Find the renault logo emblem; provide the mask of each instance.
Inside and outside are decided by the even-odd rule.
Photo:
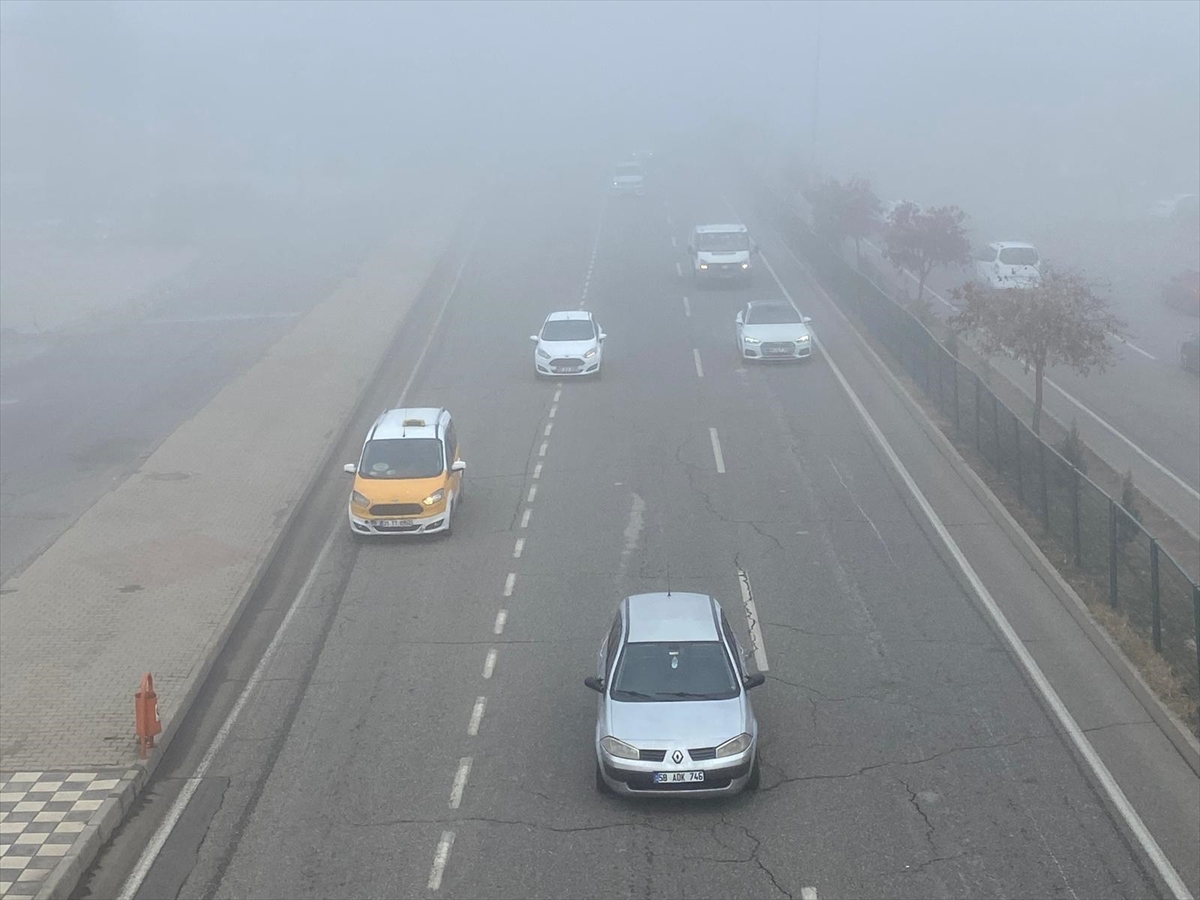
[[[676,764],[680,764],[683,760],[683,755],[681,751],[677,749],[673,752],[671,757],[673,762]]]

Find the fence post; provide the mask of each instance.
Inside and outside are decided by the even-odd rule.
[[[1159,548],[1157,540],[1151,536],[1150,540],[1152,624],[1153,644],[1155,651],[1161,653],[1161,616],[1159,586]]]
[[[1002,474],[1002,466],[1000,438],[1000,430],[998,412],[998,401],[994,392],[992,392],[993,429],[994,435],[996,458],[995,466],[998,474]]]
[[[976,372],[974,375],[974,417],[976,452],[982,455],[981,447],[980,426],[981,387],[982,389],[981,380]]]
[[[1045,443],[1038,437],[1038,449],[1040,476],[1041,505],[1043,522],[1045,530],[1049,533],[1050,529],[1048,501],[1048,492],[1046,471],[1045,448]]]
[[[937,361],[938,399],[939,410],[944,413],[945,396],[944,387],[944,356],[946,355],[940,346],[935,354]]]
[[[959,391],[959,369],[960,365],[959,361],[955,357],[953,369],[953,386],[954,422],[956,437],[961,439],[960,416]]]
[[[1193,638],[1193,642],[1196,647],[1197,661],[1198,670],[1200,670],[1200,584],[1193,584],[1193,604],[1194,620],[1193,625],[1194,629]]]
[[[930,360],[932,353],[932,346],[933,342],[928,335],[923,335],[923,342],[926,350],[923,361],[925,380],[925,390],[926,396],[932,398],[932,390],[930,376]]]
[[[1081,488],[1080,481],[1082,476],[1079,470],[1073,467],[1072,472],[1072,533],[1074,564],[1076,568],[1081,568],[1081,538],[1080,515],[1080,492]]]
[[[1020,444],[1020,434],[1021,428],[1018,416],[1014,413],[1013,418],[1013,430],[1016,464],[1017,489],[1019,502],[1024,506],[1025,500],[1023,486],[1023,461]]]
[[[1117,506],[1116,501],[1109,497],[1109,582],[1110,606],[1115,610],[1118,605],[1118,542],[1117,537],[1118,533]]]

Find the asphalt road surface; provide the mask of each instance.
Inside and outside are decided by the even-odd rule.
[[[647,198],[603,198],[599,184],[522,185],[492,199],[472,254],[436,332],[434,301],[422,303],[379,400],[395,404],[414,358],[429,347],[405,403],[450,407],[463,440],[468,497],[451,538],[358,544],[346,533],[346,480],[334,467],[294,538],[325,551],[273,574],[269,599],[247,620],[137,809],[80,888],[79,897],[114,897],[208,743],[294,596],[301,599],[273,658],[145,879],[139,896],[224,897],[1088,897],[1158,896],[1160,888],[1091,786],[1011,659],[929,543],[821,354],[801,364],[745,366],[734,354],[733,316],[745,300],[779,295],[764,271],[751,288],[698,290],[676,271],[692,223],[732,218],[719,192],[664,175]],[[738,573],[747,573],[757,611],[768,682],[753,695],[762,735],[763,789],[725,802],[630,802],[598,795],[593,785],[595,696],[581,685],[621,595],[667,588],[716,594],[748,647],[752,639]],[[609,334],[602,382],[536,382],[528,338],[547,312],[585,304]],[[346,437],[347,462],[361,442],[361,431]]]
[[[66,337],[44,353],[5,368],[0,386],[0,530],[0,582],[21,569],[64,531],[91,505],[130,473],[179,425],[210,400],[230,378],[249,367],[316,302],[324,297],[354,268],[371,245],[372,235],[363,221],[358,228],[283,229],[208,246],[198,264],[164,287],[144,318],[94,333]]]

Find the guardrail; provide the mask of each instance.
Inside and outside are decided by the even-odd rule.
[[[931,403],[952,423],[955,442],[973,448],[1020,506],[1037,516],[1044,534],[1059,551],[1057,562],[1088,576],[1101,597],[1106,589],[1109,603],[1181,676],[1194,703],[1200,703],[1200,587],[1135,517],[1036,434],[996,396],[979,375],[963,363],[913,315],[846,260],[789,210],[780,215],[784,231],[837,302],[855,313],[873,337],[886,348]]]

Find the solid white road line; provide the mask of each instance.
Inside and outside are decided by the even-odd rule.
[[[444,831],[439,842],[427,884],[427,889],[431,891],[437,891],[440,887],[443,875],[455,837],[455,831]]]
[[[968,581],[974,593],[1059,724],[1086,763],[1173,895],[1180,900],[1193,900],[1192,895],[1101,758],[1005,616],[882,432],[827,351],[818,340],[817,344],[832,372],[873,438],[909,491]],[[785,296],[791,301],[791,296],[765,257],[759,255]]]
[[[497,614],[495,621],[493,630],[496,635],[502,634],[507,620],[508,611],[504,609],[500,609]]]
[[[693,348],[693,354],[696,373],[698,377],[703,377],[703,370],[700,355],[698,349]]]
[[[716,427],[709,427],[710,435],[716,467],[718,473],[725,473],[725,466]]]
[[[122,887],[119,897],[123,900],[131,900],[135,896],[232,730],[238,717],[277,653],[290,622],[307,597],[343,525],[340,520],[329,535],[272,639],[192,776],[186,779],[179,794],[144,849]],[[397,407],[403,407],[405,399],[421,368],[451,301],[455,296],[464,271],[473,254],[483,223],[481,219],[476,227],[463,259],[397,401]]]
[[[512,596],[515,584],[516,573],[509,572],[506,577],[503,596],[507,597]]]
[[[541,457],[545,457],[548,445],[547,442],[543,442],[540,446],[538,455]]]
[[[678,277],[682,277],[682,268],[680,263],[676,260],[675,265]]]
[[[737,578],[746,615],[756,666],[762,672],[768,671],[769,667],[758,612],[753,597],[748,575],[742,568],[737,569]]]
[[[1157,360],[1156,357],[1134,344],[1128,338],[1109,333],[1109,336],[1150,360]]]
[[[689,298],[685,295],[682,299],[685,312],[685,316],[691,317],[691,312]]]
[[[1172,471],[1158,461],[1109,423],[1047,376],[1044,382],[1104,428],[1136,453],[1140,457],[1162,474],[1169,478],[1195,500],[1200,501],[1200,492],[1185,482]],[[785,242],[784,248],[797,264],[807,272],[807,267]],[[813,278],[814,285],[824,294],[831,304],[834,302]],[[780,283],[777,275],[771,271],[777,283]],[[1024,387],[1017,383],[1018,388],[1025,392]]]
[[[289,624],[307,597],[338,535],[345,526],[340,520],[326,540],[306,578],[260,660],[192,776],[187,779],[164,819],[154,833],[122,887],[119,897],[123,900],[132,900],[161,852],[163,847],[229,736],[238,717],[277,653]]]
[[[461,803],[466,784],[468,779],[472,764],[472,757],[461,757],[453,782],[449,803],[450,809],[458,809]]]
[[[469,736],[477,736],[482,718],[484,714],[486,706],[486,697],[480,696],[475,702],[470,718],[467,731]]]
[[[527,508],[523,511],[520,526],[523,529],[527,528],[528,526],[531,515],[531,509]]]
[[[525,542],[525,538],[518,538],[515,543],[513,554],[513,558],[519,558],[522,554]]]
[[[493,648],[488,650],[483,667],[482,677],[486,680],[491,678],[495,667],[497,656],[497,651]]]

